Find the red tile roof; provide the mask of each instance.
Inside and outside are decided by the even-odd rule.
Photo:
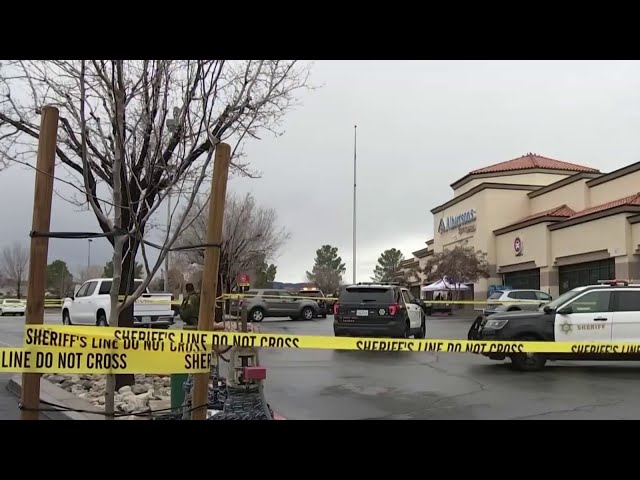
[[[472,171],[470,174],[492,173],[531,169],[545,169],[564,170],[574,172],[592,172],[599,173],[599,170],[580,165],[553,159],[532,153],[529,153],[518,158],[488,166],[483,168]]]
[[[511,228],[529,221],[534,220],[539,218],[541,219],[545,217],[555,217],[564,220],[569,218],[576,213],[576,212],[566,205],[563,204],[548,210],[531,215],[523,218],[505,227],[499,228],[493,232],[499,232],[505,230],[510,231]]]
[[[636,193],[636,194],[616,200],[603,204],[596,206],[577,212],[569,218],[572,219],[598,212],[610,209],[621,206],[640,206],[640,193]]]
[[[575,214],[576,212],[565,204],[542,212],[541,212],[528,216],[516,222],[519,223],[530,220],[543,217],[563,217],[568,218]]]

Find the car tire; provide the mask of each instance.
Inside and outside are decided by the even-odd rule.
[[[265,315],[264,311],[260,308],[254,308],[249,314],[249,318],[251,322],[259,323],[263,321]]]
[[[523,354],[511,355],[512,367],[516,370],[526,372],[534,372],[542,370],[547,362],[547,358],[545,356],[538,353],[527,353]],[[540,341],[540,339],[533,336],[524,336],[516,339],[519,341]]]
[[[426,337],[426,319],[422,315],[420,331],[418,333],[414,334],[414,339],[425,339]]]
[[[309,321],[314,319],[316,315],[315,314],[314,310],[310,307],[306,307],[302,309],[301,313],[301,317],[305,320]]]
[[[64,312],[63,310],[62,321],[63,325],[71,326],[72,324],[69,313],[66,309]]]
[[[405,324],[405,326],[404,330],[400,336],[400,338],[409,339],[411,336],[411,330],[409,321],[407,320]]]
[[[4,316],[5,314],[0,308],[0,316]]]
[[[97,316],[96,325],[100,327],[106,327],[108,326],[108,322],[105,313],[101,311],[102,312],[99,312]]]

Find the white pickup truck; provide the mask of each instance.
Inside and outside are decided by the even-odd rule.
[[[78,324],[87,325],[108,326],[111,305],[110,294],[112,279],[105,278],[101,279],[91,279],[82,284],[74,295],[64,299],[62,310],[62,322],[66,325]],[[141,327],[166,328],[174,324],[174,312],[171,305],[172,297],[171,293],[151,293],[147,291],[134,302],[134,327]],[[134,288],[138,288],[143,280],[134,280]]]

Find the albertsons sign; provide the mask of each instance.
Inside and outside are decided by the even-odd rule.
[[[438,232],[442,233],[461,226],[476,221],[476,210],[472,209],[468,211],[463,213],[456,216],[451,216],[442,218],[439,223]]]

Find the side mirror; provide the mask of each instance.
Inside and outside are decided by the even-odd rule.
[[[557,311],[558,314],[565,315],[570,314],[574,311],[573,310],[571,306],[567,306]]]
[[[553,309],[547,305],[545,307],[544,305],[543,311],[548,314],[553,313]]]

